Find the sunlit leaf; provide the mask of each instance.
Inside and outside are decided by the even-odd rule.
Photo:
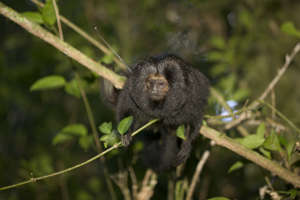
[[[232,173],[231,172],[239,169],[243,167],[244,164],[240,161],[235,162],[230,168],[229,167],[228,173]]]
[[[271,133],[266,139],[264,143],[264,148],[265,148],[272,151],[281,151],[282,149],[280,145],[280,144],[277,134],[275,132],[271,132]]]
[[[256,134],[257,136],[258,134],[258,136],[263,138],[265,133],[265,124],[263,123],[261,123],[257,129]]]
[[[100,138],[100,142],[101,140],[104,144],[105,148],[109,147],[107,146],[112,146],[118,142],[119,142],[119,139],[117,135],[113,132],[110,134],[106,134],[101,137]]]
[[[99,129],[102,133],[107,134],[111,134],[112,130],[112,122],[106,122],[102,123],[99,127]]]
[[[236,138],[236,140],[246,147],[250,149],[254,149],[259,147],[264,143],[265,139],[262,137],[258,135],[254,134],[253,135],[249,135],[243,138],[239,138],[238,141]]]
[[[42,15],[38,12],[26,12],[22,13],[22,15],[31,21],[35,22],[36,23],[40,24],[44,23]]]
[[[296,27],[295,27],[293,22],[285,22],[283,25],[282,23],[281,30],[284,32],[290,35],[295,36],[299,38],[300,38],[300,30],[296,29]]]
[[[185,126],[183,125],[181,125],[177,128],[176,133],[177,137],[178,137],[184,140],[186,139],[185,134]]]
[[[43,90],[57,88],[64,86],[66,81],[65,80],[62,76],[52,75],[53,76],[48,76],[40,79],[35,82],[31,87],[30,90],[32,91],[39,90]]]
[[[266,150],[262,147],[260,147],[259,150],[263,155],[269,159],[273,158],[271,156],[271,152],[270,152]]]
[[[133,121],[133,117],[132,116],[128,116],[130,117],[127,117],[121,120],[119,124],[118,125],[117,129],[120,134],[122,135],[126,133],[130,127]]]
[[[47,24],[51,26],[54,25],[55,21],[56,21],[56,17],[54,7],[52,1],[53,0],[47,0],[44,6],[41,11],[42,11],[42,15],[43,19],[45,22]]]

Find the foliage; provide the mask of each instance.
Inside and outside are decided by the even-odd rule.
[[[299,2],[293,0],[281,1],[266,1],[250,0],[237,2],[232,0],[210,1],[162,1],[149,0],[145,1],[77,1],[70,3],[63,1],[57,1],[59,12],[93,36],[92,27],[95,23],[101,27],[101,34],[120,54],[128,63],[132,63],[139,58],[161,52],[175,52],[186,59],[210,77],[212,85],[220,92],[226,101],[235,101],[237,105],[232,110],[234,114],[239,112],[262,93],[282,65],[285,55],[300,38]],[[129,117],[115,127],[110,123],[101,123],[107,121],[113,121],[113,115],[107,105],[102,103],[99,98],[99,84],[98,77],[49,46],[1,16],[0,20],[1,32],[0,43],[0,115],[1,119],[0,148],[0,182],[1,186],[60,170],[87,159],[96,153],[95,142],[81,96],[80,88],[85,91],[89,100],[96,123],[99,127],[99,140],[107,147],[119,142],[119,133],[124,134],[129,128],[133,119]],[[284,198],[299,199],[299,191],[280,179],[273,179],[272,175],[258,167],[218,147],[212,147],[212,154],[201,176],[194,195],[207,194],[202,199],[245,199],[256,199],[260,196],[258,190],[266,185],[265,177],[272,179],[272,190]],[[299,170],[300,157],[297,148],[299,135],[278,113],[268,109],[263,105],[253,111],[256,117],[242,124],[247,130],[247,134],[241,134],[239,127],[222,131],[247,147],[291,170]],[[12,191],[0,191],[0,199],[111,199],[103,173],[99,170],[105,167],[102,163],[96,162],[70,174],[17,188]],[[266,99],[298,127],[300,126],[299,100],[300,91],[295,88],[299,83],[299,55],[274,90],[272,97]],[[20,12],[28,19],[46,28],[54,34],[58,34],[55,11],[51,0],[45,1],[45,7],[37,9],[30,1],[3,0],[3,2]],[[141,180],[145,170],[137,158],[143,147],[139,142],[126,150],[124,149],[118,154],[109,154],[105,157],[110,176],[131,165],[136,171],[137,179]],[[66,41],[97,61],[112,65],[112,54],[103,54],[76,33],[63,26],[63,33]],[[207,146],[205,140],[199,139],[192,156],[187,162],[184,173],[186,180],[191,180],[199,156]],[[160,183],[156,186],[153,199],[166,199],[166,182],[170,179],[162,174],[159,178]],[[211,97],[207,114],[213,116],[223,113],[224,107]],[[187,189],[184,182],[178,181],[174,187],[176,198],[182,199]],[[222,128],[228,121],[217,119],[216,127]],[[179,126],[176,134],[180,137],[184,136],[184,126]],[[119,200],[124,197],[114,186]],[[75,73],[80,74],[80,81],[75,78]],[[212,123],[208,117],[207,124]],[[231,120],[240,115],[236,114]]]

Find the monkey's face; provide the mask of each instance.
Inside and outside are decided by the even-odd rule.
[[[169,91],[169,84],[167,80],[163,75],[159,74],[151,74],[146,78],[145,83],[145,89],[147,92],[151,100],[156,101],[160,101],[164,99],[165,99],[166,96],[168,91]]]

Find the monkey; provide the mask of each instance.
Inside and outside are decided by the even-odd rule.
[[[147,135],[145,140],[144,151],[146,154],[143,159],[146,165],[157,171],[165,171],[179,165],[187,160],[191,151],[192,143],[198,134],[202,124],[203,113],[209,93],[209,81],[201,72],[191,66],[181,58],[172,54],[166,54],[164,55],[154,56],[143,59],[135,64],[127,75],[127,79],[122,90],[118,91],[118,95],[113,95],[116,99],[116,119],[119,123],[124,117],[133,116],[133,122],[130,128],[126,134],[121,136],[121,141],[124,146],[128,146],[132,139],[130,134],[151,120],[157,118],[159,119],[158,125],[154,126]],[[185,139],[183,140],[176,136],[176,129],[181,125],[185,125]],[[155,134],[153,130],[157,130]]]

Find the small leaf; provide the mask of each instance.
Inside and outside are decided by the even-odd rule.
[[[80,147],[84,149],[84,151],[87,151],[90,146],[91,148],[91,146],[93,142],[93,138],[90,136],[82,136],[81,138],[80,136],[79,143]]]
[[[128,116],[130,117],[127,117],[121,120],[120,123],[119,123],[117,128],[119,133],[122,135],[126,133],[130,127],[133,121],[133,117],[132,116]]]
[[[40,79],[35,82],[31,87],[30,90],[32,91],[39,90],[43,90],[56,88],[61,87],[65,85],[65,80],[62,76],[52,75],[53,76],[48,76]]]
[[[70,135],[60,133],[56,135],[52,141],[52,144],[55,145],[60,144],[58,143],[63,143],[72,139],[73,137]]]
[[[106,122],[102,123],[99,127],[99,129],[102,133],[107,134],[111,134],[112,130],[112,122]]]
[[[46,24],[50,25],[50,26],[54,25],[55,21],[56,21],[56,17],[55,12],[53,5],[52,0],[47,0],[43,8],[42,9],[42,16]]]
[[[102,136],[100,139],[100,141],[104,142],[104,147],[107,148],[108,146],[112,146],[118,142],[119,142],[119,139],[117,135],[113,132],[111,134],[107,134]]]
[[[80,98],[81,95],[80,92],[79,88],[76,81],[74,80],[71,81],[65,84],[65,91],[69,94],[78,98]]]
[[[73,125],[69,125],[63,128],[60,132],[65,134],[69,134],[77,136],[86,136],[87,134],[87,130],[85,126],[81,124],[71,124]]]
[[[262,147],[260,147],[259,150],[263,155],[269,159],[272,159],[271,154],[272,153],[266,150]]]
[[[249,135],[243,138],[238,138],[235,140],[241,143],[241,144],[250,149],[254,149],[259,147],[263,144],[265,140],[264,138],[257,135]]]
[[[214,38],[213,36],[210,42],[214,47],[221,49],[225,49],[226,46],[224,38],[216,36]]]
[[[280,144],[277,134],[275,132],[271,132],[271,133],[266,139],[264,143],[264,148],[265,148],[272,151],[281,151],[282,149],[280,145]]]
[[[106,54],[99,60],[102,62],[106,64],[111,64],[113,61],[113,54]]]
[[[213,197],[215,198],[210,198],[207,200],[231,200],[225,197]]]
[[[290,35],[295,36],[299,38],[300,36],[300,31],[296,29],[293,23],[294,22],[285,22],[283,25],[282,23],[281,30],[282,31]]]
[[[185,126],[183,125],[181,125],[177,128],[176,133],[177,137],[178,137],[184,140],[186,139],[185,134]]]
[[[26,12],[22,13],[22,15],[31,21],[35,22],[36,23],[40,24],[44,23],[42,15],[38,12]]]
[[[228,173],[232,173],[231,172],[236,170],[242,168],[244,164],[240,161],[235,162],[230,168],[229,167]]]
[[[256,134],[257,135],[260,137],[264,138],[265,130],[265,124],[263,123],[261,123],[257,129]]]

